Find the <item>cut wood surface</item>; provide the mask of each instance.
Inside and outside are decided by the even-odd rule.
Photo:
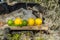
[[[32,26],[33,27],[26,26],[28,27],[10,27],[11,30],[48,30],[48,27],[40,27],[34,26],[36,27]]]
[[[25,26],[21,27],[17,26],[8,26],[7,24],[4,26],[0,27],[0,29],[10,28],[12,30],[47,30],[50,29],[46,26]]]

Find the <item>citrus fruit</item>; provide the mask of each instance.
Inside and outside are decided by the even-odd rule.
[[[42,23],[42,19],[40,18],[36,18],[35,21],[36,26],[37,25],[41,25]]]
[[[17,25],[17,26],[22,24],[22,19],[18,18],[17,17],[14,21],[14,24]]]
[[[22,27],[24,25],[20,24],[18,26]]]
[[[23,20],[22,23],[23,26],[27,26],[28,23],[27,20]]]
[[[34,19],[33,18],[29,18],[28,20],[28,24],[29,26],[33,26],[34,24]]]
[[[9,19],[7,22],[8,25],[11,26],[14,24],[13,20]]]

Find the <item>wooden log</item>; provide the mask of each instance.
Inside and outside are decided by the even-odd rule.
[[[23,27],[10,27],[11,30],[48,30],[48,27],[44,27],[36,26],[25,26]]]
[[[0,29],[10,28],[12,30],[45,30],[45,31],[49,30],[49,27],[47,26],[42,25],[40,26],[25,26],[21,27],[17,26],[8,26],[7,24],[4,26],[0,27]]]
[[[7,4],[11,6],[16,5],[14,4],[18,3],[12,0],[6,0]]]

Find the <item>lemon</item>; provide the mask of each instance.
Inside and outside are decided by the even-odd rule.
[[[22,19],[18,18],[17,17],[14,21],[14,24],[17,25],[21,25],[22,23]]]
[[[8,25],[11,26],[14,24],[13,20],[11,19],[10,18],[7,22]]]
[[[40,18],[36,18],[35,21],[36,26],[37,25],[41,25],[42,23],[42,19]]]
[[[33,26],[34,24],[34,19],[33,18],[29,18],[28,20],[28,24],[29,26]]]
[[[28,23],[27,20],[23,20],[22,23],[23,26],[27,26]]]

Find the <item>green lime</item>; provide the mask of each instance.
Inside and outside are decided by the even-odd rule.
[[[22,23],[23,26],[27,26],[28,23],[27,20],[23,20]]]
[[[9,19],[7,22],[8,25],[11,26],[14,24],[13,20]]]

